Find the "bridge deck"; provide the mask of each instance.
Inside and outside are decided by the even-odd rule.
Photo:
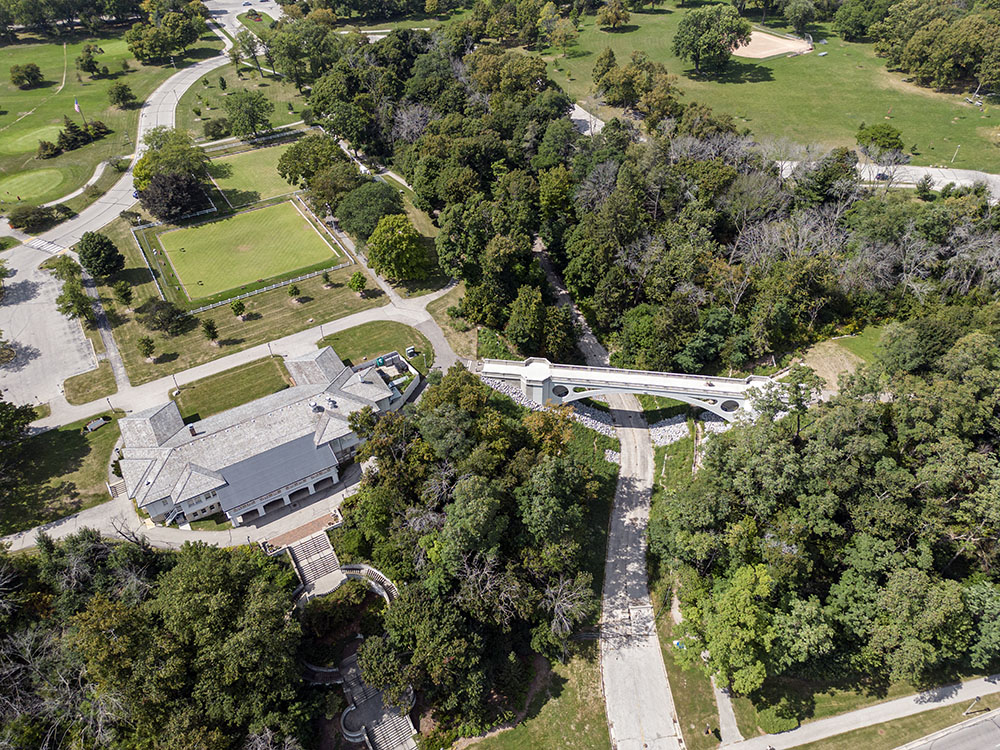
[[[748,390],[763,387],[770,379],[762,376],[750,376],[746,378],[732,378],[599,367],[553,364],[544,359],[532,358],[522,362],[490,359],[483,360],[481,372],[483,376],[499,379],[523,379],[530,382],[542,382],[548,379],[558,383],[572,386],[598,389],[605,388],[626,389],[638,392],[657,390],[680,392],[708,398],[746,398]]]

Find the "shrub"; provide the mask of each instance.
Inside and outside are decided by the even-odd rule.
[[[111,130],[103,121],[97,120],[91,120],[87,127],[87,129],[92,139],[98,139],[111,132]]]
[[[757,712],[757,723],[768,735],[792,730],[798,727],[800,723],[787,701],[783,698],[778,704],[767,707]]]
[[[14,208],[8,214],[8,222],[14,229],[21,229],[30,233],[34,233],[43,229],[55,218],[51,209],[38,206],[22,205]]]
[[[28,89],[38,85],[43,81],[43,76],[38,65],[34,63],[27,63],[23,65],[15,65],[10,67],[10,79],[13,84],[19,88],[24,89]]]
[[[45,159],[55,157],[61,153],[61,149],[54,143],[44,140],[40,140],[39,143],[36,158],[41,159]]]
[[[212,139],[219,139],[230,135],[230,128],[228,119],[224,117],[205,120],[203,124],[203,130],[205,137]]]

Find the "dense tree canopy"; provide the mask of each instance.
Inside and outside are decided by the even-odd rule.
[[[862,679],[871,684],[893,679],[927,684],[953,668],[989,669],[999,657],[995,612],[1000,600],[1000,526],[999,467],[994,450],[1000,413],[1000,307],[948,307],[887,329],[877,361],[846,380],[839,396],[807,413],[798,432],[795,418],[777,416],[778,402],[759,421],[711,439],[703,468],[691,484],[674,490],[658,508],[650,527],[651,550],[660,562],[682,570],[680,594],[690,653],[710,652],[706,668],[741,693],[751,693],[780,677]]]
[[[673,41],[674,54],[693,63],[696,72],[701,72],[703,66],[715,68],[724,66],[729,60],[734,49],[749,42],[751,29],[749,22],[741,18],[734,7],[721,4],[712,4],[693,9],[686,12],[679,25]]]
[[[175,553],[157,553],[141,539],[110,543],[94,531],[85,530],[58,542],[40,535],[37,557],[9,556],[0,548],[0,580],[3,584],[0,612],[0,691],[5,708],[0,714],[0,735],[17,747],[45,750],[83,746],[124,750],[142,747],[226,750],[242,749],[248,735],[265,731],[293,738],[303,733],[306,704],[296,657],[300,636],[298,620],[288,617],[295,583],[291,571],[253,549],[227,550],[190,543]]]
[[[396,582],[401,594],[385,612],[385,637],[366,641],[360,652],[366,678],[398,695],[409,682],[433,704],[443,720],[480,723],[496,715],[495,695],[507,696],[523,679],[523,659],[530,649],[559,657],[569,635],[595,611],[595,600],[584,551],[598,541],[588,520],[599,498],[613,488],[607,480],[573,458],[567,446],[573,429],[565,414],[522,412],[504,397],[498,396],[458,365],[426,393],[413,414],[386,414],[373,423],[363,417],[354,423],[369,438],[359,457],[376,457],[379,471],[366,474],[359,492],[344,505],[345,525],[333,538],[338,550],[369,560]]]

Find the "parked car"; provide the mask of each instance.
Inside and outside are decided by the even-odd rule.
[[[882,172],[880,172],[875,175],[875,179],[878,181],[889,181],[889,174]]]
[[[101,417],[96,419],[89,422],[84,428],[85,432],[90,433],[111,422],[110,418]]]

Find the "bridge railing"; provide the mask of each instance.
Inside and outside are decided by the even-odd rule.
[[[713,384],[730,385],[749,385],[753,383],[763,384],[772,380],[765,376],[750,375],[745,378],[733,378],[681,373],[674,373],[606,367],[595,367],[561,364],[554,364],[545,360],[540,360],[546,362],[552,372],[604,372],[634,375],[644,377],[661,376],[684,379],[703,384],[710,380]],[[509,367],[514,366],[524,368],[528,367],[533,360],[529,359],[519,362],[507,360],[489,359],[483,359],[483,366],[492,365]],[[592,381],[607,385],[622,385],[614,381]]]

